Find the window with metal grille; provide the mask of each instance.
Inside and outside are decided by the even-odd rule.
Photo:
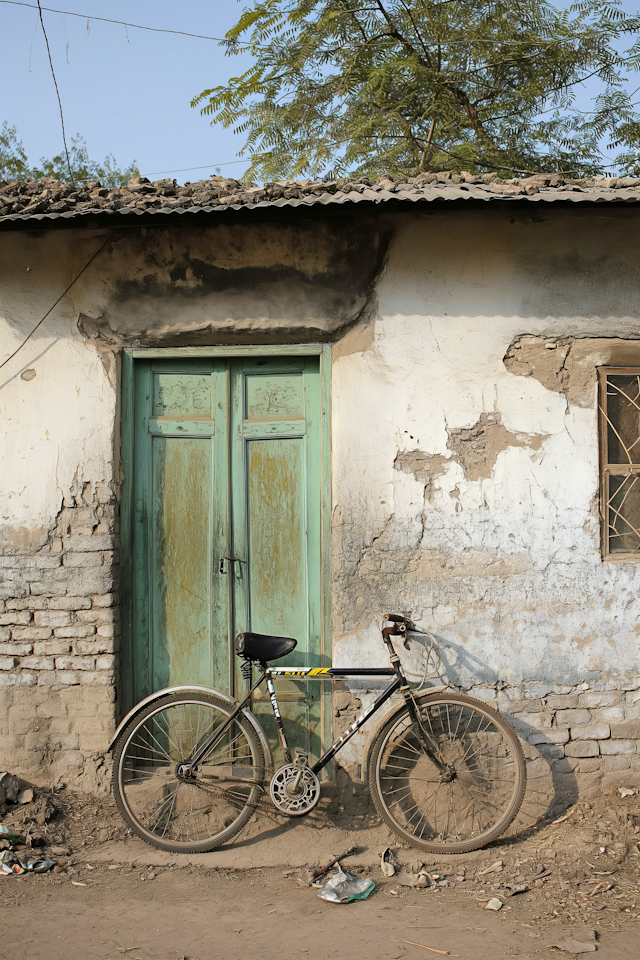
[[[599,367],[599,399],[600,437],[602,552],[604,560],[640,560],[640,368]]]

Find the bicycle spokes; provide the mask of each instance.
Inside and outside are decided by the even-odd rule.
[[[444,844],[458,844],[485,835],[504,819],[513,802],[518,780],[517,759],[501,726],[491,716],[461,702],[439,702],[420,707],[420,724],[412,722],[407,713],[390,730],[379,758],[378,781],[381,798],[391,818],[405,831],[418,841],[435,841]]]

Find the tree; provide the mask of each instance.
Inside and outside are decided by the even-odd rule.
[[[17,137],[17,127],[10,127],[5,121],[0,130],[0,179],[8,180],[13,179],[22,179],[29,176],[29,170],[27,156],[21,143]]]
[[[254,64],[226,85],[205,90],[191,101],[206,116],[247,136],[244,151],[252,157],[248,175],[274,179],[304,175],[381,174],[415,175],[426,170],[497,170],[508,176],[525,172],[562,170],[579,175],[601,170],[603,143],[626,147],[619,162],[627,167],[635,162],[640,135],[640,119],[627,88],[627,74],[640,68],[640,17],[624,14],[618,0],[585,0],[564,12],[541,0],[261,0],[245,10],[225,40],[228,56],[250,53]],[[579,109],[586,84],[597,87],[587,110]]]
[[[51,177],[63,181],[69,181],[69,170],[67,165],[66,156],[63,152],[51,159],[41,158],[38,167],[30,167],[22,142],[18,138],[17,127],[11,127],[5,122],[0,131],[0,178],[5,180],[16,179]],[[127,184],[130,178],[140,175],[135,160],[124,170],[119,168],[112,154],[107,155],[102,164],[90,160],[84,139],[79,135],[71,140],[72,145],[69,154],[73,179],[79,182],[90,180],[99,181],[105,186],[115,187]]]

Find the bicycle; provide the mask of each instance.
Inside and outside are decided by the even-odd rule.
[[[382,635],[390,656],[390,668],[307,668],[271,667],[269,663],[287,655],[297,646],[294,639],[246,632],[235,637],[235,653],[243,659],[242,673],[250,688],[242,701],[207,686],[187,686],[162,690],[138,704],[121,723],[110,745],[114,748],[113,785],[117,807],[133,833],[152,845],[168,851],[191,853],[210,851],[236,836],[248,822],[267,788],[275,808],[294,818],[309,813],[320,800],[319,773],[367,721],[399,690],[403,700],[385,715],[369,741],[367,775],[370,791],[378,813],[400,838],[429,853],[458,854],[481,848],[501,835],[517,815],[524,796],[526,777],[524,754],[514,730],[492,707],[467,695],[439,690],[412,690],[392,638],[402,640],[407,648],[421,634],[407,617],[387,613]],[[318,679],[389,678],[391,682],[314,764],[301,749],[292,759],[273,681],[278,676]],[[269,779],[270,749],[264,732],[249,708],[253,692],[265,681],[267,686],[285,762]],[[253,682],[252,667],[258,663],[261,675]]]

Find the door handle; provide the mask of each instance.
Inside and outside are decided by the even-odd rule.
[[[219,560],[219,570],[220,574],[225,574],[228,572],[226,568],[226,563],[240,563],[245,562],[240,559],[241,558],[224,556]]]

